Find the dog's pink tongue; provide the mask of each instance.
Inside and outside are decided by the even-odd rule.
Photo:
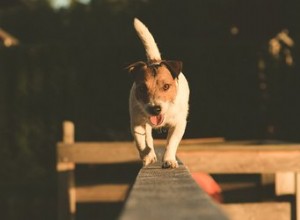
[[[150,116],[150,121],[153,125],[157,126],[161,124],[163,121],[163,116],[161,115],[157,115],[159,116]]]

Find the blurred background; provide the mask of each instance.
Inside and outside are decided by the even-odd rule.
[[[299,101],[300,87],[299,57],[300,27],[300,2],[296,0],[225,0],[83,0],[0,0],[0,206],[0,219],[56,219],[56,194],[55,145],[61,138],[61,125],[63,120],[72,120],[76,126],[76,141],[119,140],[131,140],[128,110],[128,94],[133,80],[124,69],[128,64],[145,59],[144,49],[133,28],[132,22],[134,17],[141,19],[149,28],[156,40],[164,59],[177,59],[183,61],[183,71],[190,83],[191,93],[189,118],[185,137],[192,138],[221,136],[227,139],[281,139],[291,141],[300,141],[300,105]]]

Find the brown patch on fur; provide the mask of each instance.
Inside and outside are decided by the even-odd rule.
[[[165,102],[170,102],[174,101],[177,92],[176,79],[172,75],[168,68],[164,65],[162,65],[153,67],[145,66],[139,69],[140,71],[135,75],[136,89],[136,96],[138,100],[144,103],[149,103],[152,99],[155,103],[155,100],[159,100]]]

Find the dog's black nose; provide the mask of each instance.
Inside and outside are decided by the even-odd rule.
[[[159,115],[161,111],[161,107],[157,105],[155,106],[149,106],[147,109],[148,113],[152,115]]]

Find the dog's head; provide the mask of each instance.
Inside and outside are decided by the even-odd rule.
[[[177,94],[177,80],[182,68],[182,61],[173,61],[163,60],[158,62],[150,62],[148,63],[140,61],[133,64],[128,67],[128,71],[132,74],[135,82],[136,88],[134,92],[137,99],[139,103],[144,111],[149,117],[149,121],[153,126],[158,127],[163,124],[164,120],[164,116],[175,99]]]

